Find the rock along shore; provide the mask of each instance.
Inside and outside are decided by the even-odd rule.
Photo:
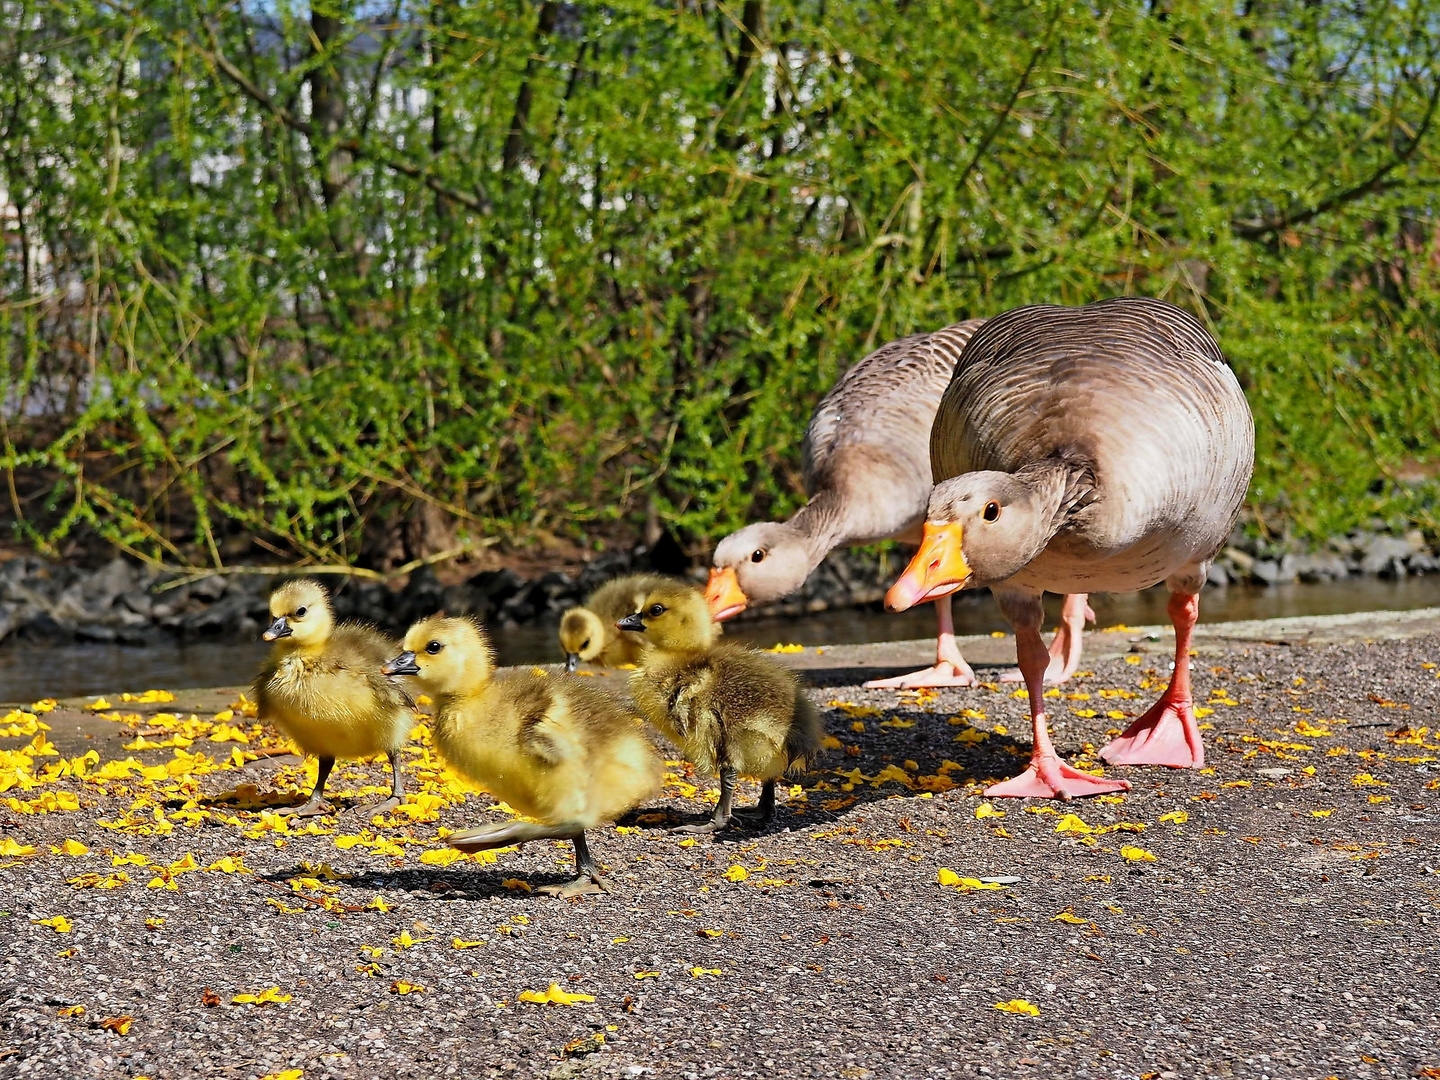
[[[176,586],[176,578],[120,557],[94,570],[46,562],[32,555],[0,562],[0,639],[69,640],[139,644],[166,638],[190,639],[257,634],[273,579],[264,575],[216,575]],[[473,614],[489,624],[504,627],[553,618],[617,574],[656,569],[649,551],[640,549],[605,553],[573,572],[553,571],[529,579],[510,569],[483,571],[458,584],[444,585],[428,566],[410,575],[403,587],[345,577],[328,578],[340,617],[366,620],[397,633],[415,619],[442,609],[453,614]],[[1377,532],[1358,532],[1331,540],[1318,550],[1301,553],[1237,534],[1212,567],[1209,584],[1317,582],[1369,576],[1397,578],[1440,571],[1440,555],[1417,530],[1401,536]],[[902,553],[841,550],[831,554],[812,574],[802,590],[780,602],[752,610],[742,617],[795,616],[838,608],[878,604],[904,562]],[[703,569],[693,569],[690,576],[703,581]]]

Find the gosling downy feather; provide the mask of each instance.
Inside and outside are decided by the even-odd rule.
[[[433,739],[438,752],[453,769],[539,824],[520,822],[451,834],[450,843],[464,850],[479,850],[544,838],[573,840],[580,874],[574,882],[541,891],[573,895],[606,887],[586,848],[584,831],[615,820],[660,790],[662,761],[643,729],[617,699],[577,677],[524,670],[495,671],[492,647],[483,629],[471,619],[436,617],[417,622],[406,634],[403,652],[385,667],[391,674],[415,676],[419,686],[435,700]]]
[[[671,580],[657,574],[635,574],[616,578],[602,585],[589,596],[584,605],[569,609],[562,616],[559,629],[560,644],[566,658],[567,671],[573,672],[580,662],[592,662],[611,667],[638,661],[641,645],[639,635],[620,631],[615,626],[616,622],[638,609],[645,596],[650,590]]]
[[[1017,648],[1030,695],[1035,744],[1032,766],[1021,776],[991,788],[987,794],[1066,798],[1128,787],[1127,782],[1090,777],[1061,763],[1050,744],[1040,689],[1045,659],[1039,633],[1041,591],[1129,591],[1165,581],[1172,591],[1170,611],[1177,632],[1176,673],[1158,703],[1101,753],[1112,764],[1156,764],[1196,768],[1205,760],[1190,698],[1188,646],[1207,569],[1237,520],[1253,467],[1254,425],[1245,396],[1215,340],[1193,316],[1162,301],[1126,296],[1078,308],[1040,306],[1017,309],[989,321],[967,347],[943,400],[931,436],[935,477],[921,549],[886,599],[894,610],[965,587],[988,585],[1017,632]]]
[[[400,686],[384,676],[381,668],[398,647],[392,639],[371,626],[353,622],[336,625],[327,590],[312,579],[287,582],[272,593],[268,607],[273,620],[263,637],[275,643],[254,684],[259,720],[271,722],[306,754],[319,758],[319,771],[312,797],[294,812],[307,816],[320,811],[326,780],[336,758],[359,759],[384,753],[390,758],[393,785],[391,798],[369,810],[373,813],[396,806],[404,795],[398,753],[413,723],[413,703]]]
[[[622,628],[643,632],[645,640],[640,669],[631,676],[631,692],[641,713],[703,773],[720,777],[721,797],[714,816],[707,825],[685,827],[688,832],[709,832],[725,826],[730,818],[734,783],[739,776],[763,781],[760,815],[765,822],[773,815],[775,779],[787,773],[803,770],[819,751],[824,732],[820,718],[794,674],[743,644],[717,641],[718,628],[712,621],[706,601],[694,590],[672,582],[647,594],[641,609],[621,622]]]

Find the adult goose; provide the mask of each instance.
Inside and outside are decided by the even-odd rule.
[[[752,604],[773,602],[795,591],[833,548],[895,539],[918,544],[932,482],[929,443],[931,423],[963,349],[984,320],[976,319],[889,342],[849,368],[820,402],[810,420],[802,450],[804,485],[810,500],[787,521],[753,523],[724,538],[716,547],[706,595],[714,618],[722,622]],[[939,626],[935,666],[905,675],[865,684],[872,687],[969,686],[978,682],[955,642],[950,594],[935,598]],[[1047,681],[1062,682],[1079,667],[1084,620],[1093,618],[1083,596],[1067,597],[1059,630],[1052,645]]]
[[[1160,300],[1122,297],[1081,307],[1035,306],[1014,309],[991,320],[971,339],[939,407],[930,442],[936,485],[930,497],[920,550],[887,595],[887,607],[899,611],[965,587],[988,585],[1016,632],[1020,668],[1027,686],[1034,730],[1033,760],[1023,774],[988,789],[988,796],[1071,797],[1128,788],[1126,781],[1091,776],[1061,763],[1050,741],[1042,694],[1047,655],[1040,636],[1041,592],[1127,591],[1167,582],[1176,640],[1175,671],[1159,701],[1101,752],[1109,764],[1199,767],[1205,759],[1190,692],[1189,647],[1207,569],[1238,517],[1253,467],[1255,426],[1245,398],[1217,343],[1193,316]]]

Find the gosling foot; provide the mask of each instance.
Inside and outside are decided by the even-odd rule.
[[[333,810],[323,798],[312,797],[303,804],[296,806],[275,808],[274,812],[278,815],[288,817],[305,818],[321,816],[334,813]]]
[[[770,780],[763,783],[760,799],[754,807],[734,809],[731,815],[750,827],[764,827],[774,819],[776,806],[776,790],[775,781]]]
[[[695,836],[712,834],[724,828],[729,824],[728,820],[722,822],[712,819],[703,823],[694,824],[676,827],[668,830],[669,833],[679,835],[691,835]]]
[[[564,899],[586,895],[606,893],[613,891],[605,878],[582,875],[573,880],[562,884],[540,886],[535,892]]]
[[[393,795],[377,803],[356,808],[354,812],[358,815],[373,817],[393,810],[401,805],[403,801],[401,797]]]

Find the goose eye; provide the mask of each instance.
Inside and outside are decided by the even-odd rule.
[[[302,606],[297,609],[294,614],[294,617],[301,618],[305,616],[307,608]]]
[[[580,647],[581,650],[588,649],[590,645],[590,641],[588,638],[584,641],[583,641]]]
[[[751,556],[751,561],[754,563],[759,563],[763,561],[767,553],[762,549],[756,549]]]
[[[427,654],[432,655],[438,654],[444,646],[441,642],[432,639],[426,646],[425,650]]]
[[[990,501],[985,504],[982,513],[983,519],[987,522],[994,522],[1000,517],[1001,509],[998,503],[994,501]]]
[[[649,617],[656,618],[663,614],[667,610],[663,605],[656,603],[649,608],[647,613]]]

